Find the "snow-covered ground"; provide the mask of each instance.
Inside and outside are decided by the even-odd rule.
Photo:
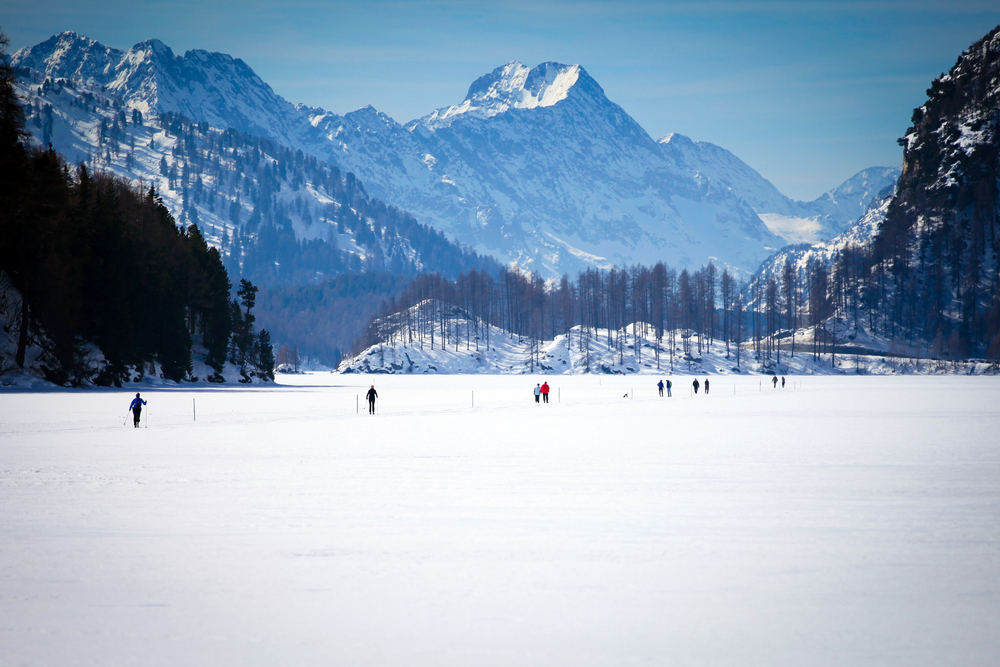
[[[550,376],[552,403],[536,406],[530,389],[545,376],[369,376],[328,374],[278,377],[283,386],[145,388],[144,429],[123,425],[132,390],[7,390],[0,394],[0,665],[399,665],[412,666],[803,665],[995,665],[1000,641],[1000,378],[945,376],[789,376],[784,390],[771,388],[761,376],[712,376],[711,393],[691,396],[691,376],[674,375],[674,398],[658,398],[654,376]],[[381,396],[376,417],[357,410],[373,381]]]

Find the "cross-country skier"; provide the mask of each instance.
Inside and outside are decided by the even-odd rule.
[[[693,382],[692,384],[695,395],[696,394],[698,393],[700,386],[700,384],[696,377]]]
[[[708,395],[710,386],[709,378],[706,378],[705,383],[704,381],[705,394]]]
[[[782,376],[781,379],[781,385],[783,389],[785,386],[785,380],[786,382],[785,376]]]
[[[142,406],[148,403],[140,397],[140,393],[137,392],[134,399],[132,401],[129,409],[132,411],[134,420],[134,427],[137,428],[139,427]]]
[[[541,385],[540,389],[542,397],[543,403],[549,403],[549,396],[550,388],[547,381]]]
[[[533,391],[536,404],[540,402],[541,391],[541,387],[540,384],[536,384],[536,386]]]
[[[776,375],[772,377],[772,382],[775,389],[777,386],[778,379]]]
[[[378,396],[373,384],[366,395],[369,405],[370,414],[375,414],[375,406],[376,398]]]
[[[672,383],[670,379],[667,379],[666,382],[667,397],[672,397],[671,388],[672,390]]]
[[[663,397],[664,383],[661,379],[657,384],[659,395],[661,397]]]

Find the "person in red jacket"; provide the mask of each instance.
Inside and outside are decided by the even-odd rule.
[[[541,390],[542,398],[544,403],[549,403],[549,397],[550,387],[546,382],[541,385]]]

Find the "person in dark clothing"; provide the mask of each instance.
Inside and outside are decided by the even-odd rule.
[[[133,414],[134,427],[138,429],[141,416],[142,406],[148,403],[140,397],[140,393],[137,392],[135,397],[132,401],[129,408]]]
[[[672,383],[670,379],[667,379],[666,383],[667,397],[672,397]]]
[[[776,388],[778,380],[777,376],[773,376],[772,378],[772,382],[775,389]]]
[[[706,395],[709,393],[710,383],[708,378],[706,378],[704,385]]]
[[[375,408],[376,398],[378,396],[373,384],[367,393],[366,397],[368,401],[370,414],[375,414]]]
[[[692,384],[693,386],[694,393],[697,394],[699,390],[700,386],[699,380],[695,379]]]
[[[783,389],[785,386],[785,382],[786,380],[784,376],[782,376],[781,379],[781,385]]]
[[[658,389],[660,398],[661,397],[663,397],[664,384],[662,380],[660,380],[657,384]]]

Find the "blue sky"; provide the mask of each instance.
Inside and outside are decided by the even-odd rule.
[[[736,154],[792,198],[811,200],[866,167],[898,165],[903,155],[895,140],[906,131],[913,108],[923,103],[930,80],[952,67],[962,51],[1000,23],[1000,3],[995,1],[785,1],[629,2],[514,1],[468,2],[441,0],[325,2],[292,0],[285,2],[187,0],[121,1],[5,0],[0,22],[14,49],[37,43],[56,33],[70,29],[122,50],[147,38],[159,38],[179,54],[195,47],[241,57],[284,98],[342,113],[370,104],[402,123],[463,100],[471,81],[512,59],[533,67],[543,60],[582,65],[601,84],[610,99],[626,109],[655,139],[672,131],[721,146]]]

